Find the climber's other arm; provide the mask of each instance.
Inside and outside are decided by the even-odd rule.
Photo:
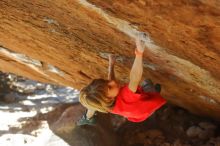
[[[115,80],[114,66],[116,58],[115,57],[113,54],[110,54],[109,57],[109,61],[108,74],[108,80]]]

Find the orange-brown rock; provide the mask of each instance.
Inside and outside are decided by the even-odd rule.
[[[55,0],[35,0],[31,1],[25,0],[0,0],[0,46],[0,70],[7,72],[11,72],[31,78],[40,81],[71,86],[79,89],[84,86],[94,78],[104,78],[107,74],[107,68],[108,62],[107,57],[108,53],[114,53],[118,55],[116,70],[116,74],[119,79],[124,82],[128,81],[129,73],[134,57],[133,52],[135,45],[133,40],[139,32],[148,32],[150,37],[147,41],[144,57],[144,78],[152,78],[153,81],[161,83],[163,87],[162,95],[170,102],[185,108],[192,112],[220,119],[220,29],[220,4],[218,0],[196,0],[192,1],[188,0],[135,0],[123,0],[119,1],[115,0],[108,1],[98,0],[65,0],[61,1]]]

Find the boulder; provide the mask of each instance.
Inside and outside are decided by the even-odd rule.
[[[135,45],[134,40],[140,32],[144,32],[148,35],[145,41],[146,49],[144,55],[144,69],[143,78],[150,78],[155,82],[162,84],[162,95],[171,103],[182,107],[194,113],[220,119],[220,69],[220,34],[219,21],[220,9],[219,0],[197,0],[193,1],[189,0],[172,0],[154,1],[150,0],[142,1],[143,0],[135,1],[125,0],[121,1],[115,0],[108,1],[96,0],[53,1],[1,0],[0,19],[0,70],[6,72],[10,72],[43,82],[69,86],[79,89],[85,86],[95,78],[105,78],[107,74],[108,61],[107,57],[109,53],[117,54],[117,59],[116,72],[117,78],[123,82],[129,82],[129,72],[133,62]]]
[[[65,110],[61,116],[55,123],[51,123],[50,127],[53,132],[63,139],[71,146],[117,146],[118,142],[116,134],[113,130],[111,121],[109,115],[101,115],[99,114],[96,118],[97,122],[93,125],[82,125],[80,126],[76,124],[85,112],[85,109],[80,105],[73,105]]]

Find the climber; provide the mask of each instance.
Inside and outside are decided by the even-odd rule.
[[[139,84],[141,80],[142,76],[143,69],[143,65],[142,61],[144,49],[144,43],[141,39],[140,35],[136,40],[135,59],[132,68],[130,72],[130,79],[128,84],[123,85],[118,82],[115,77],[114,71],[115,57],[114,55],[109,55],[109,67],[108,80],[102,79],[94,79],[89,85],[85,87],[80,91],[80,95],[79,99],[80,103],[88,109],[86,115],[84,116],[84,120],[88,120],[86,123],[89,124],[89,121],[93,116],[96,111],[107,113],[111,113],[120,115],[127,118],[130,121],[135,122],[139,122],[143,121],[149,117],[153,113],[163,105],[167,102],[160,94],[161,87],[160,84],[153,85],[152,81],[148,79],[143,82],[141,86]]]

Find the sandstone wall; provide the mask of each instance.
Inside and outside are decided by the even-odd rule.
[[[193,1],[187,0],[123,0],[119,1],[115,0],[108,1],[98,0],[52,0],[35,0],[31,1],[25,0],[0,0],[0,70],[7,72],[11,72],[31,78],[40,81],[64,85],[71,86],[79,89],[89,83],[93,78],[106,77],[108,61],[107,57],[109,53],[114,53],[118,55],[116,70],[117,77],[123,82],[127,82],[129,73],[134,57],[133,53],[135,45],[133,40],[139,32],[146,32],[150,34],[146,44],[146,50],[144,56],[144,73],[143,77],[153,79],[153,81],[161,83],[163,87],[162,95],[171,103],[184,107],[192,112],[220,119],[220,29],[220,4],[218,0],[197,0]]]

